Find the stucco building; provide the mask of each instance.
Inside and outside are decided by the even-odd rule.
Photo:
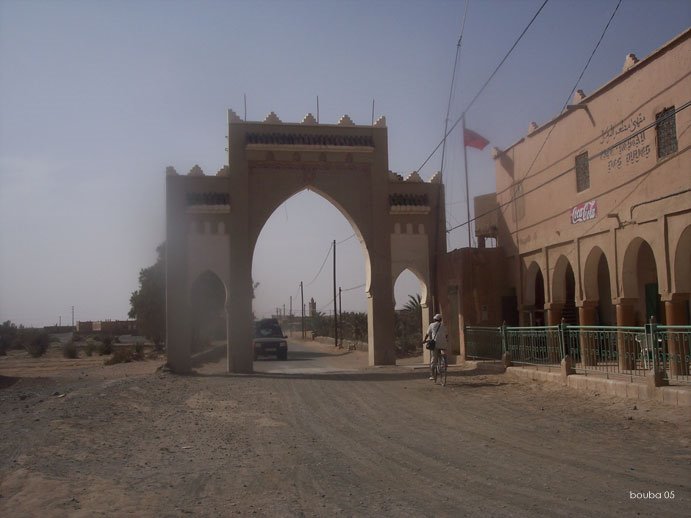
[[[652,319],[666,325],[688,325],[691,288],[691,101],[691,30],[686,31],[641,61],[632,54],[626,56],[622,73],[592,93],[577,92],[565,111],[543,125],[530,124],[527,134],[507,149],[494,149],[496,172],[496,193],[476,199],[476,234],[481,244],[487,238],[496,238],[497,248],[454,251],[441,260],[446,273],[440,284],[440,291],[455,294],[443,300],[452,314],[457,306],[461,326],[509,323],[531,325],[567,323],[583,325],[642,325]]]

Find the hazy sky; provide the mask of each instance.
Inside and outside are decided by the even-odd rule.
[[[272,110],[285,122],[300,122],[307,112],[315,112],[319,95],[321,122],[334,124],[346,112],[358,124],[370,124],[372,98],[377,116],[387,116],[390,168],[405,175],[419,168],[442,137],[452,71],[465,1],[146,1],[0,0],[0,322],[9,319],[29,326],[71,322],[70,306],[75,306],[75,320],[127,318],[130,293],[138,287],[138,270],[155,262],[155,248],[164,238],[164,170],[170,164],[183,174],[197,163],[210,175],[226,163],[226,108],[243,115],[243,94],[247,94],[247,119],[262,120]],[[494,191],[494,170],[490,146],[507,147],[524,136],[531,121],[543,123],[558,114],[618,0],[551,0],[488,88],[468,112],[466,125],[492,141],[484,151],[469,150],[470,197]],[[266,315],[298,295],[298,282],[310,283],[319,270],[332,240],[344,241],[354,232],[339,211],[314,193],[302,192],[278,208],[261,233],[254,258],[253,277],[260,283],[254,308],[259,316]],[[691,25],[691,3],[687,0],[624,0],[579,87],[588,94],[620,73],[628,52],[643,58]],[[470,0],[451,116],[455,121],[541,5],[542,0]],[[462,150],[458,131],[450,135],[445,166],[448,226],[465,221]],[[345,289],[364,283],[364,259],[356,238],[338,244],[338,284]],[[319,308],[328,310],[331,297],[331,259],[318,278],[305,289],[305,298],[315,297]],[[410,274],[404,274],[395,285],[398,306],[418,289]],[[364,310],[366,301],[361,287],[343,294],[343,310]],[[449,234],[449,250],[467,244],[464,228]],[[437,153],[420,173],[427,180],[442,164]]]

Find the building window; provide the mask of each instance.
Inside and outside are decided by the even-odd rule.
[[[584,191],[590,187],[589,174],[589,166],[588,153],[584,152],[576,156],[575,161],[576,178],[577,186],[577,192]]]
[[[659,159],[677,152],[678,146],[676,133],[675,106],[663,110],[656,115],[657,155]]]

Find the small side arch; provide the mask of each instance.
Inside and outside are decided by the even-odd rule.
[[[570,276],[573,277],[573,270],[569,261],[564,255],[560,255],[554,267],[552,278],[552,291],[550,299],[551,302],[563,303],[567,301],[569,270],[570,272]]]
[[[691,225],[686,227],[677,243],[676,249],[674,252],[674,259],[673,263],[674,267],[672,273],[672,287],[674,293],[691,293]]]
[[[205,270],[194,279],[189,290],[189,306],[191,326],[191,353],[199,352],[209,349],[214,341],[227,340],[227,287],[218,275],[210,270]]]
[[[539,297],[536,297],[536,287],[540,287],[537,285],[542,285],[543,289],[542,297],[542,301],[544,304],[544,283],[541,269],[539,265],[536,261],[532,261],[527,267],[525,277],[524,294],[523,301],[525,306],[534,306]]]

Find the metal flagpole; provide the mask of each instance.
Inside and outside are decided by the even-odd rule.
[[[338,316],[337,311],[336,288],[336,240],[333,240],[333,293],[334,301],[333,299],[334,323],[334,332],[335,346],[339,345],[338,344]]]
[[[468,245],[469,249],[471,246],[471,228],[470,215],[469,192],[468,171],[466,146],[465,137],[466,130],[465,123],[465,113],[462,117],[463,150],[464,163],[465,181],[466,197],[467,213],[467,217]]]

